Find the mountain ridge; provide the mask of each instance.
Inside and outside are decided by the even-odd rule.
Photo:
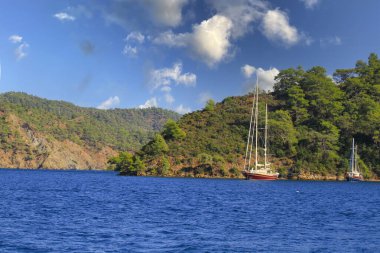
[[[0,167],[14,168],[89,169],[105,169],[108,157],[122,150],[136,151],[152,137],[154,133],[160,130],[165,122],[170,118],[178,120],[180,115],[175,112],[159,108],[137,109],[116,109],[104,110],[77,106],[71,103],[64,101],[51,100],[34,96],[21,92],[9,92],[0,94]]]

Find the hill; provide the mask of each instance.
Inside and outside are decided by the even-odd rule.
[[[272,164],[282,177],[309,179],[342,179],[347,169],[352,137],[356,141],[360,158],[359,165],[366,179],[380,177],[380,61],[376,54],[370,54],[368,62],[358,61],[354,68],[337,70],[334,75],[334,79],[327,75],[326,70],[318,66],[305,71],[302,67],[283,70],[277,77],[273,93],[260,92],[260,111],[264,111],[264,104],[267,103],[269,108],[269,146]],[[163,175],[209,177],[240,177],[244,161],[245,148],[249,126],[249,118],[252,101],[252,94],[239,97],[230,97],[215,105],[212,101],[202,110],[185,115],[176,123],[167,124],[161,134],[156,136],[135,155],[123,153],[108,162],[123,174],[138,175]]]
[[[158,108],[140,109],[124,109],[102,110],[91,108],[82,108],[66,102],[48,100],[22,93],[14,92],[0,94],[0,167],[43,168],[59,168],[102,169],[106,167],[107,158],[122,150],[135,151],[139,149],[152,137],[154,133],[161,130],[163,125],[169,118],[177,120],[180,116],[174,112]]]

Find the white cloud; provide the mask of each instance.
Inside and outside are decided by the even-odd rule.
[[[13,43],[21,43],[23,39],[23,37],[19,35],[12,35],[9,37],[9,41],[11,41]]]
[[[154,97],[153,97],[149,99],[142,105],[139,105],[138,108],[143,109],[155,107],[158,107],[158,103],[156,98]]]
[[[272,90],[275,83],[275,82],[274,78],[280,73],[279,70],[275,68],[271,68],[267,70],[261,69],[263,68],[258,68],[256,71],[259,78],[260,88],[264,90]]]
[[[138,50],[137,47],[133,47],[129,45],[125,45],[125,46],[122,52],[123,54],[130,57],[134,57],[138,54]]]
[[[260,0],[233,0],[235,1],[227,0],[219,0],[215,1],[210,2],[216,10],[219,15],[223,15],[231,20],[233,24],[232,31],[232,37],[235,38],[241,37],[247,33],[252,31],[252,27],[250,24],[253,22],[260,20],[268,8],[267,2]]]
[[[218,63],[224,59],[229,55],[229,50],[231,46],[231,30],[233,26],[232,21],[227,17],[219,15],[215,15],[209,19],[203,21],[199,24],[193,25],[193,33],[185,33],[175,34],[170,31],[163,33],[154,39],[153,41],[158,44],[163,44],[172,47],[188,47],[192,51],[194,55],[198,57],[208,65],[212,66]]]
[[[178,85],[193,86],[196,84],[196,75],[192,73],[186,73],[182,74],[182,64],[180,63],[175,63],[172,68],[167,68],[152,70],[150,73],[149,82],[153,89],[154,90],[161,87],[168,86],[172,85],[173,83]]]
[[[143,43],[145,39],[145,37],[142,33],[134,31],[134,32],[129,33],[126,38],[126,41],[130,41],[134,42]]]
[[[253,66],[247,65],[245,65],[242,69],[243,74],[248,78],[250,78],[255,73],[258,77],[259,87],[264,90],[272,90],[275,83],[275,77],[279,74],[279,70],[276,68],[271,68],[267,70],[266,70],[262,68],[257,68]],[[248,73],[245,73],[243,69],[244,69],[245,66],[249,66],[247,68],[249,69]],[[246,74],[250,74],[251,75],[246,75]]]
[[[175,108],[175,111],[180,114],[185,114],[191,112],[191,108],[190,107],[186,107],[181,104],[179,106]]]
[[[230,41],[232,24],[231,20],[223,16],[216,15],[211,18],[202,22],[198,25],[195,25],[194,28],[191,44],[194,52],[206,62],[210,66],[214,65],[224,59],[228,54],[229,49],[231,45]]]
[[[187,4],[188,0],[158,0],[160,1],[154,0],[145,0],[141,3],[143,3],[145,8],[147,8],[151,16],[155,22],[159,25],[172,27],[176,27],[181,23],[182,19],[182,8]]]
[[[324,47],[331,45],[338,46],[342,44],[342,42],[341,38],[337,36],[332,36],[334,37],[329,37],[321,39],[320,40],[320,44],[323,48]]]
[[[172,104],[175,100],[173,96],[169,93],[166,93],[164,96],[165,100],[168,104]]]
[[[54,14],[54,17],[63,22],[64,21],[74,21],[75,19],[75,17],[65,12],[62,12]]]
[[[18,46],[15,50],[16,59],[19,60],[23,59],[24,58],[28,55],[27,54],[25,51],[29,48],[29,44],[28,44],[24,42]]]
[[[297,28],[289,24],[289,19],[286,13],[279,10],[278,8],[274,10],[269,10],[265,15],[262,22],[263,33],[269,40],[282,42],[287,46],[292,46],[298,43],[302,37],[297,30]]]
[[[299,0],[304,3],[306,8],[308,9],[312,9],[317,5],[319,4],[320,0]]]
[[[246,78],[250,78],[253,74],[255,72],[256,68],[250,65],[247,64],[245,65],[242,67],[241,66],[241,70],[243,74]]]
[[[115,108],[116,106],[120,104],[120,100],[118,96],[113,96],[115,97],[111,97],[104,101],[98,106],[97,105],[97,109],[102,109],[106,110],[111,108]]]

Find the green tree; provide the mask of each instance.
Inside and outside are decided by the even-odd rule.
[[[269,134],[269,143],[270,151],[274,153],[279,157],[288,156],[294,156],[296,153],[296,146],[298,141],[296,136],[297,132],[293,125],[291,118],[288,112],[283,110],[278,110],[270,114],[269,127],[270,136]]]
[[[120,152],[118,156],[113,157],[108,160],[108,164],[116,171],[118,171],[123,175],[131,175],[135,176],[138,175],[142,175],[144,174],[146,169],[145,165],[137,155],[134,155],[128,152]]]
[[[174,140],[182,139],[186,137],[186,133],[182,130],[174,120],[170,119],[169,119],[164,126],[164,128],[162,134],[165,139],[176,139]]]
[[[150,155],[154,156],[166,153],[168,152],[169,148],[165,140],[162,136],[161,134],[155,134],[154,139],[144,146],[142,149],[144,153]]]
[[[213,99],[209,99],[209,101],[208,99],[205,106],[205,110],[208,111],[214,111],[215,107],[215,101]]]

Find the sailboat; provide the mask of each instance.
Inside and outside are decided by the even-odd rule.
[[[352,144],[352,150],[351,154],[349,171],[346,174],[346,180],[349,181],[363,181],[363,177],[359,170],[358,164],[357,161],[357,147],[355,147],[355,144],[354,139],[353,137]]]
[[[264,140],[264,164],[259,164],[258,159],[258,151],[259,147],[258,138],[258,100],[258,80],[256,86],[256,92],[253,98],[251,113],[249,130],[246,149],[245,157],[244,168],[242,172],[246,179],[263,180],[274,180],[278,179],[279,173],[274,172],[270,167],[270,164],[267,160],[267,149],[268,127],[267,120],[268,122],[267,113],[267,104],[265,110],[265,117]],[[254,164],[251,164],[253,150],[255,154]]]

